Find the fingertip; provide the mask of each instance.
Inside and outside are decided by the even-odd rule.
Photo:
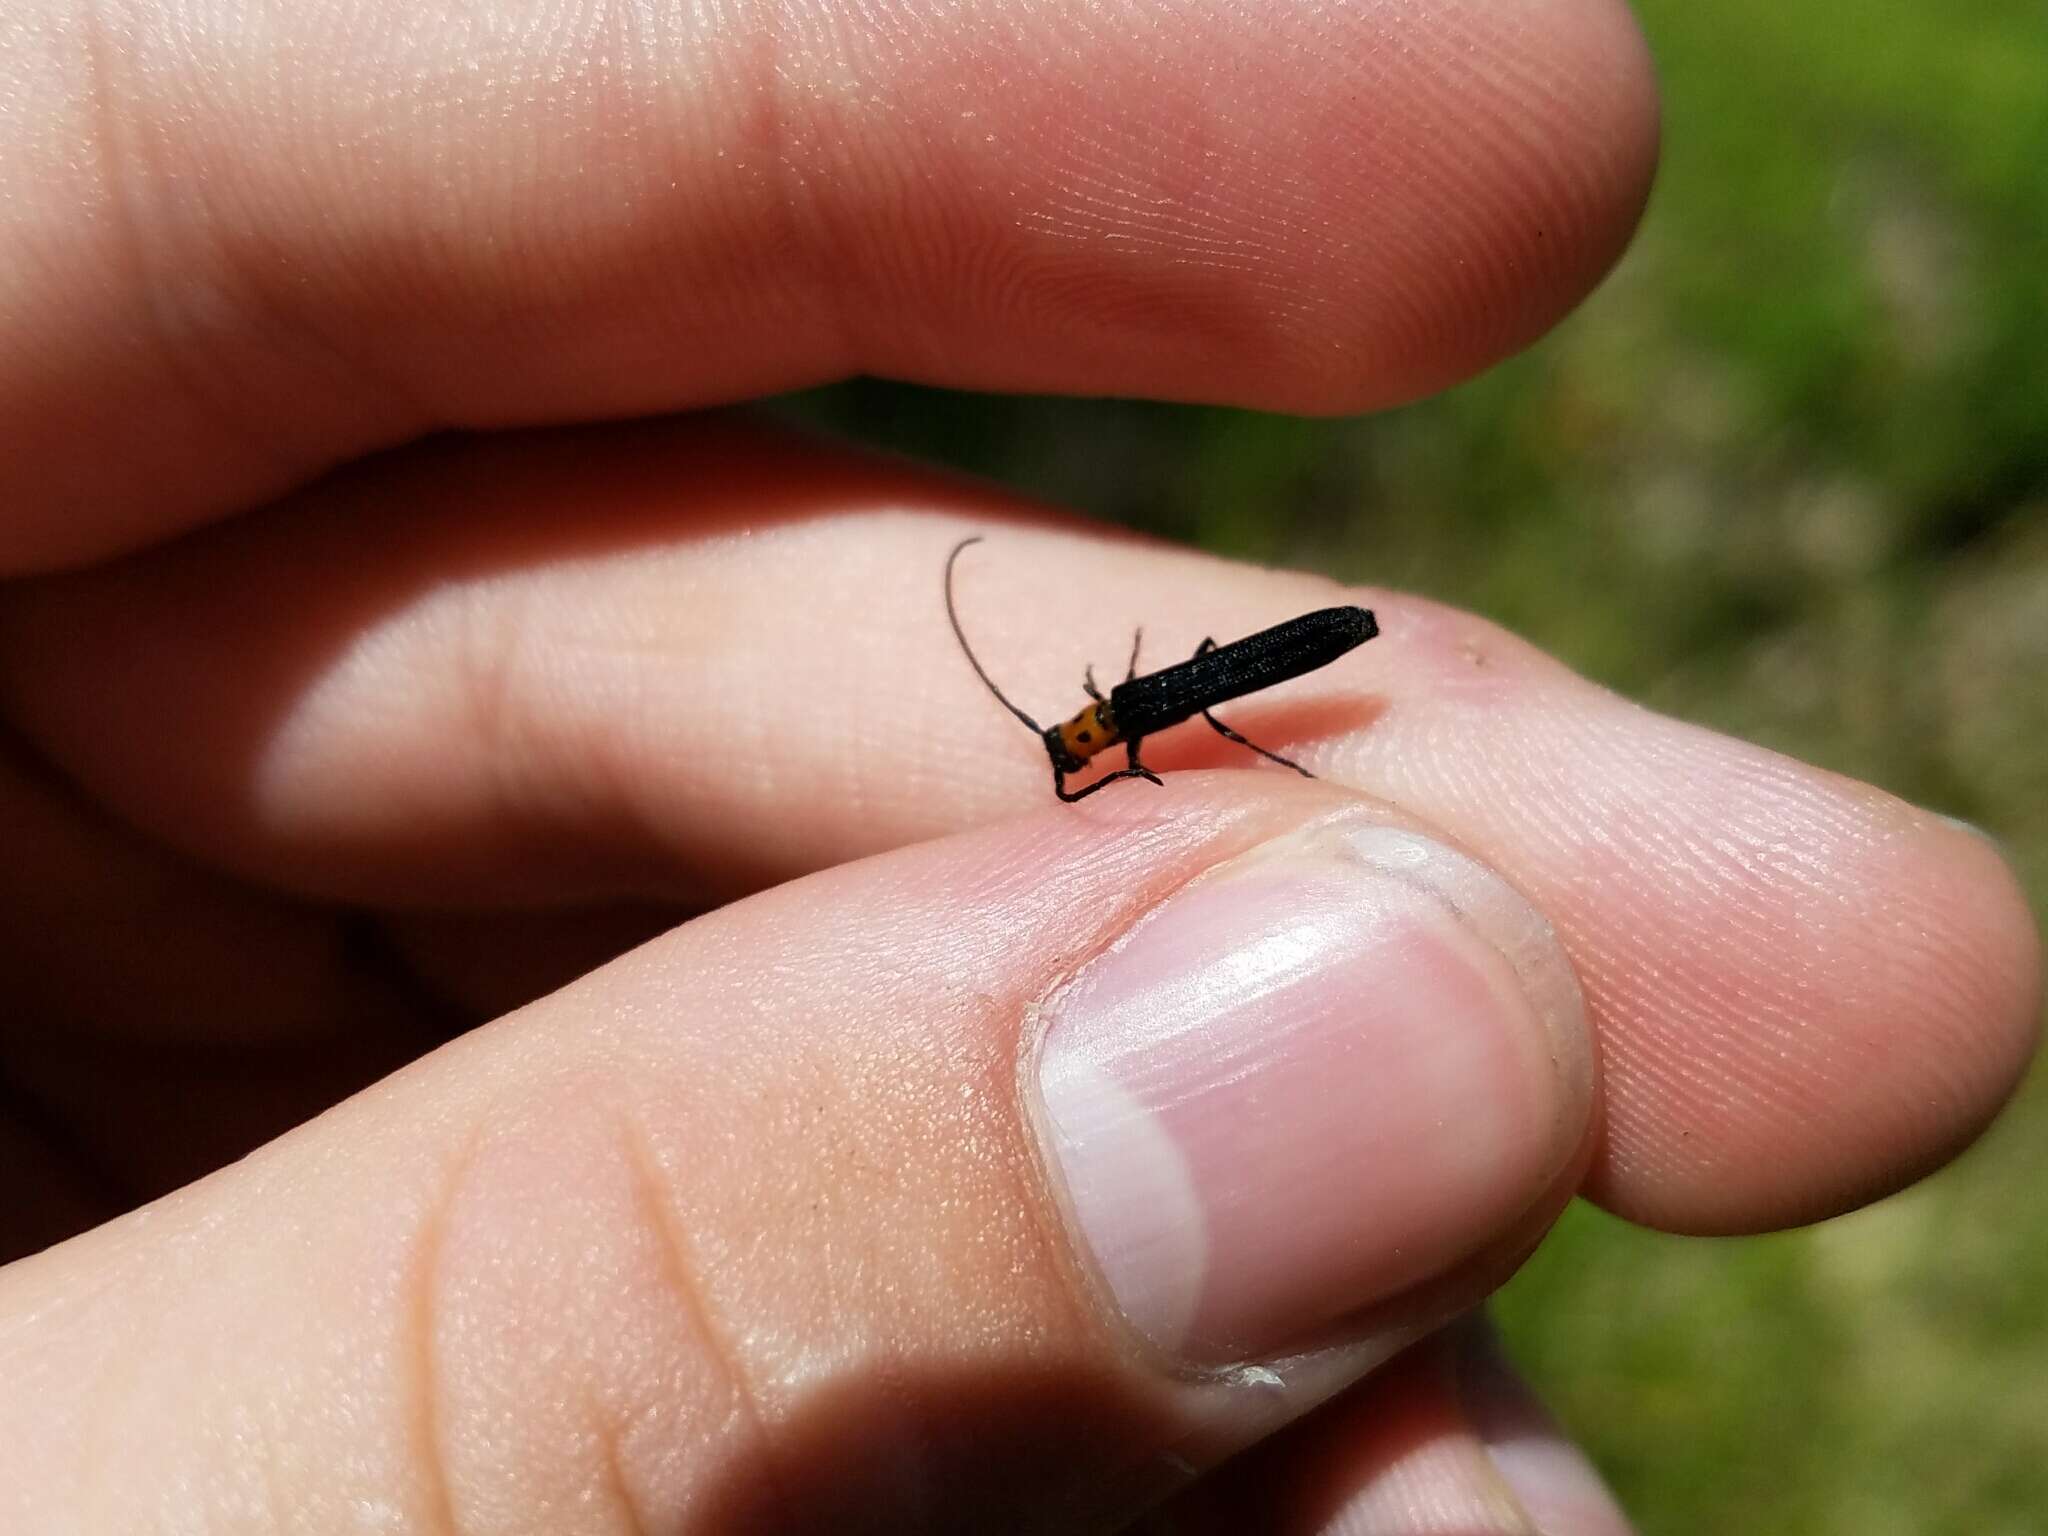
[[[1474,1318],[1455,1330],[1455,1376],[1458,1402],[1494,1469],[1514,1493],[1534,1530],[1547,1536],[1630,1536],[1632,1527],[1605,1480],[1507,1358],[1494,1329],[1484,1318]]]
[[[1512,18],[1489,6],[1471,19],[1448,7],[1442,35],[1447,56],[1396,135],[1401,197],[1390,206],[1375,185],[1360,188],[1358,233],[1374,257],[1332,264],[1326,277],[1345,309],[1301,328],[1302,358],[1282,400],[1248,400],[1319,415],[1378,409],[1445,389],[1533,343],[1579,305],[1602,281],[1632,240],[1648,199],[1659,157],[1661,112],[1653,59],[1631,10],[1608,0],[1542,0]],[[1361,143],[1360,159],[1369,165],[1385,152]]]
[[[1632,1061],[1629,1113],[1616,1123],[1587,1191],[1618,1215],[1666,1230],[1715,1235],[1763,1231],[1825,1219],[1896,1192],[1947,1164],[1981,1135],[2017,1089],[2039,1041],[2042,1002],[2041,939],[2016,875],[1996,844],[1981,833],[1863,786],[1820,777],[1814,787],[1832,802],[1816,820],[1814,842],[1835,866],[1824,887],[1799,872],[1808,851],[1789,845],[1769,899],[1734,914],[1775,943],[1751,946],[1750,999],[1732,994],[1757,1020],[1740,1056],[1708,1043],[1706,1016],[1685,993],[1667,996],[1675,1028],[1690,1016],[1706,1056],[1721,1055],[1709,1073],[1692,1064],[1688,1082],[1666,1065]]]
[[[919,291],[939,303],[966,301],[989,345],[933,351],[959,324],[898,325],[887,306],[888,332],[865,343],[868,369],[983,387],[1102,390],[1315,414],[1353,413],[1411,400],[1458,382],[1536,339],[1587,296],[1627,245],[1643,210],[1658,154],[1658,99],[1650,54],[1628,8],[1605,0],[1531,0],[1516,8],[1443,0],[1421,14],[1387,4],[1219,12],[1179,31],[1170,45],[1181,79],[1119,63],[1143,17],[1126,13],[1103,69],[1127,77],[1113,117],[1027,131],[1005,169],[1019,213],[999,244],[1030,260],[952,268]],[[1014,129],[1038,114],[1020,100],[993,114]],[[993,294],[963,276],[1024,275]],[[1185,80],[1212,82],[1196,96],[1182,90]]]
[[[1835,1171],[1843,1182],[1832,1198],[1786,1213],[1793,1219],[1817,1219],[1889,1194],[1944,1166],[1981,1135],[2015,1092],[2036,1049],[2041,1025],[2042,991],[2040,937],[2015,871],[1989,836],[1894,801],[1896,832],[1873,840],[1862,868],[1848,871],[1848,880],[1868,893],[1870,917],[1859,957],[1872,989],[1858,1021],[1853,1014],[1838,1043],[1839,1067],[1821,1080],[1839,1096],[1834,1107],[1851,1160]],[[1833,1158],[1815,1158],[1815,1172],[1826,1175]]]
[[[1257,1529],[1281,1536],[1411,1536],[1448,1531],[1480,1536],[1630,1536],[1630,1524],[1601,1477],[1500,1354],[1484,1321],[1469,1318],[1413,1346],[1372,1377],[1238,1459],[1170,1505],[1146,1530],[1181,1536]]]
[[[1975,1138],[2016,1089],[2039,1045],[2042,1023],[2043,989],[2041,932],[2015,869],[2002,845],[1981,829],[1946,816],[1924,816],[1919,835],[1927,882],[1926,907],[1944,916],[1946,948],[1930,944],[1930,985],[1947,1006],[1934,1012],[1936,1020],[1948,1023],[1946,1055],[1955,1063],[1959,1101],[1970,1113],[1963,1117],[1958,1145]]]

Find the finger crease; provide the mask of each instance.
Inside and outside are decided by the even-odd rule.
[[[597,1437],[600,1446],[603,1487],[618,1515],[620,1536],[650,1536],[651,1527],[642,1516],[638,1501],[633,1494],[621,1458],[620,1435],[612,1428],[603,1424],[600,1411],[594,1403],[589,1406],[593,1418],[600,1426]]]
[[[730,1386],[730,1416],[743,1424],[757,1450],[751,1461],[777,1508],[786,1504],[786,1495],[773,1463],[772,1438],[735,1346],[696,1279],[698,1273],[693,1247],[672,1203],[664,1194],[658,1159],[643,1127],[629,1113],[625,1123],[625,1148],[635,1199],[645,1213],[649,1230],[655,1235],[662,1272],[719,1377]]]
[[[449,1171],[446,1197],[427,1213],[419,1233],[419,1255],[412,1293],[410,1353],[416,1361],[413,1422],[419,1498],[428,1531],[459,1536],[440,1415],[442,1392],[436,1360],[437,1271],[452,1212],[477,1153],[474,1137]]]

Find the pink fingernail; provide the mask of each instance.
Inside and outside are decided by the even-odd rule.
[[[1497,875],[1449,847],[1396,827],[1318,825],[1235,858],[1169,898],[1051,999],[1035,1077],[1048,1160],[1082,1245],[1116,1308],[1157,1349],[1195,1364],[1219,1364],[1272,1354],[1449,1267],[1505,1231],[1569,1162],[1590,1105],[1591,1059],[1576,982],[1546,922]]]

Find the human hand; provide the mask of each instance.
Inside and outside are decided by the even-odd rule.
[[[1590,285],[1627,235],[1653,155],[1650,85],[1627,19],[1602,5],[1434,5],[1422,12],[519,13],[137,11],[98,32],[55,10],[6,15],[0,380],[11,501],[0,535],[0,708],[15,740],[4,774],[9,1205],[16,1244],[106,1223],[0,1275],[0,1510],[10,1531],[1108,1526],[1192,1480],[1174,1513],[1242,1527],[1516,1528],[1500,1475],[1553,1531],[1613,1529],[1587,1471],[1527,1417],[1469,1329],[1438,1336],[1312,1415],[1318,1402],[1479,1299],[1579,1187],[1627,1216],[1682,1231],[1747,1230],[1838,1211],[1936,1166],[1993,1113],[2032,1044],[2034,931],[1988,847],[1878,793],[1630,708],[1473,618],[1373,592],[1385,638],[1233,720],[1324,775],[1193,771],[1241,759],[1215,740],[1160,740],[1168,784],[1046,806],[1042,761],[953,653],[937,596],[943,552],[966,530],[995,534],[962,585],[974,637],[1020,699],[1059,701],[1142,620],[1159,659],[1328,601],[1327,586],[1109,539],[963,486],[730,420],[431,441],[300,488],[325,467],[445,425],[518,426],[719,403],[856,369],[961,383],[1351,410],[1429,390],[1526,341]],[[110,1221],[376,1078],[380,1085],[199,1184]],[[1084,1117],[1133,1096],[1146,1108],[1107,1157]],[[1285,942],[1287,990],[1242,986],[1251,958]],[[537,997],[523,1010],[395,1070],[429,1043]]]

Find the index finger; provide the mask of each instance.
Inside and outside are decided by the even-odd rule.
[[[37,0],[0,15],[0,314],[0,436],[10,506],[0,521],[0,574],[76,563],[135,546],[273,494],[346,457],[429,430],[671,411],[866,371],[970,388],[1160,396],[1304,411],[1360,410],[1440,388],[1538,336],[1593,285],[1633,229],[1655,155],[1655,95],[1640,35],[1617,0],[1467,0],[1189,7],[1153,3],[810,6],[783,1],[644,9],[523,0],[443,13],[405,5],[286,5],[252,27],[242,7],[178,0],[121,9]]]
[[[1219,711],[1249,738],[1430,823],[1513,881],[1555,924],[1579,973],[1603,1048],[1606,1120],[1592,1191],[1623,1214],[1665,1227],[1722,1232],[1817,1218],[1896,1188],[1955,1154],[2001,1104],[2027,1060],[2040,1016],[2039,940],[2011,875],[1987,842],[1877,791],[1628,704],[1480,620],[1393,591],[1357,590],[1098,535],[947,481],[710,417],[678,428],[510,436],[392,456],[279,510],[99,573],[18,585],[0,604],[0,709],[29,746],[128,825],[266,884],[377,907],[498,907],[626,896],[704,902],[1003,816],[1050,798],[1046,753],[984,691],[948,631],[940,586],[947,550],[971,532],[991,537],[960,570],[959,608],[971,642],[1009,695],[1043,721],[1080,706],[1083,665],[1121,665],[1142,622],[1146,669],[1337,601],[1374,608],[1383,636],[1322,671]],[[1196,724],[1148,738],[1144,757],[1163,772],[1253,760]],[[1117,803],[1140,812],[1160,790],[1126,784],[1067,812],[1084,826]],[[1244,771],[1245,794],[1277,793],[1299,780],[1272,766]],[[1055,908],[1071,898],[1053,860],[1039,892]]]

